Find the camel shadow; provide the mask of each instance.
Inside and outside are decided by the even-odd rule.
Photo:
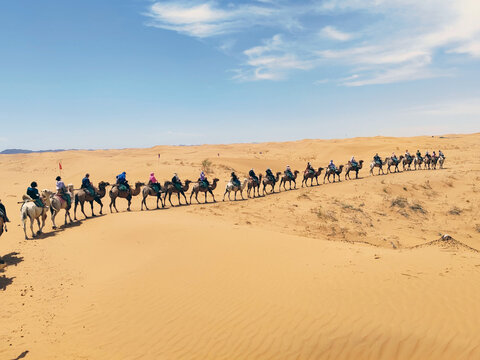
[[[23,261],[23,257],[17,256],[20,253],[14,252],[7,254],[2,257],[0,257],[0,272],[4,272],[4,268],[7,266],[13,265],[15,266],[19,263]],[[3,275],[1,276],[0,277],[0,290],[6,290],[6,287],[12,284],[15,277],[8,277],[4,275]]]
[[[20,355],[13,359],[11,360],[19,360],[25,358],[25,356],[30,352],[27,350],[23,352]]]

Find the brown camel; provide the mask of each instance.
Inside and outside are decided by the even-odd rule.
[[[145,205],[146,210],[149,210],[146,203],[146,198],[149,196],[154,196],[157,198],[156,201],[156,208],[159,209],[159,204],[158,206],[159,199],[160,201],[163,209],[165,206],[164,200],[161,195],[166,192],[166,188],[162,187],[160,183],[158,183],[159,190],[158,194],[157,191],[154,189],[153,184],[149,183],[142,190],[142,196],[143,198],[141,204],[141,209],[143,212],[143,206]]]
[[[276,176],[273,180],[271,179],[267,176],[262,180],[263,186],[263,196],[265,196],[266,188],[267,185],[270,185],[272,188],[270,193],[274,193],[274,189],[275,185],[279,180],[279,178],[281,174],[281,172],[277,172],[276,175]]]
[[[380,175],[380,171],[384,174],[383,166],[386,165],[388,157],[382,162],[378,162],[374,161],[370,164],[370,173],[373,177],[373,170],[376,166],[377,167],[379,168],[378,175]]]
[[[124,198],[128,201],[128,204],[127,211],[130,211],[130,207],[132,198],[134,196],[140,195],[141,187],[145,185],[145,184],[141,182],[137,182],[135,183],[135,187],[132,191],[132,188],[128,189],[128,191],[120,191],[118,187],[118,185],[114,185],[110,191],[109,190],[109,195],[111,199],[110,205],[109,205],[111,213],[112,211],[112,204],[118,214],[118,210],[116,207],[116,199],[117,197]]]
[[[6,224],[4,218],[0,216],[0,237],[3,233],[4,231],[4,227],[6,232],[7,231]]]
[[[207,203],[207,193],[211,194],[213,198],[213,202],[216,202],[213,192],[215,189],[219,180],[218,178],[214,178],[212,183],[211,185],[210,183],[208,187],[201,186],[199,181],[193,185],[193,186],[190,198],[190,204],[192,201],[192,197],[195,193],[195,198],[197,202],[198,203],[199,203],[198,198],[198,193],[200,192],[204,192],[205,196],[205,203]]]
[[[291,186],[292,180],[294,184],[294,188],[296,189],[296,179],[299,173],[298,169],[293,172],[293,178],[292,178],[286,174],[285,174],[280,178],[279,191],[280,193],[282,184],[283,184],[284,190],[287,190],[285,186],[286,182],[289,182],[289,190],[293,189],[292,188]]]
[[[404,171],[405,171],[407,167],[407,170],[411,170],[411,166],[414,161],[414,159],[411,155],[409,158],[405,157],[402,162],[403,170]]]
[[[302,182],[302,188],[304,185],[307,186],[307,180],[310,179],[311,179],[311,186],[313,186],[313,179],[315,179],[317,184],[318,185],[319,185],[318,181],[318,177],[319,177],[323,169],[322,167],[319,167],[318,170],[313,172],[311,171],[306,170],[304,173],[303,179]]]
[[[356,179],[358,179],[358,174],[360,169],[362,169],[364,160],[359,160],[357,166],[352,166],[351,161],[348,161],[347,165],[346,166],[345,179],[346,181],[348,175],[348,179],[351,179],[349,173],[351,172],[349,171],[354,171],[356,174]]]
[[[329,182],[330,184],[330,175],[333,175],[333,182],[335,182],[335,176],[338,176],[338,181],[340,182],[341,180],[340,175],[343,170],[344,165],[343,164],[338,167],[339,168],[333,169],[327,166],[326,170],[323,183],[325,183],[326,178]]]
[[[427,167],[430,171],[431,165],[431,157],[429,157],[425,156],[423,161],[424,163],[424,169],[427,169]]]
[[[176,193],[178,197],[179,206],[180,205],[182,205],[180,199],[180,194],[183,195],[187,206],[189,204],[185,195],[185,192],[187,192],[189,188],[190,180],[186,180],[185,183],[180,189],[175,186],[172,182],[168,181],[167,180],[164,184],[165,192],[164,199],[164,203],[166,203],[166,197],[168,193],[168,198],[170,203],[172,207],[174,207],[173,203],[171,201],[171,197],[172,193]]]
[[[396,162],[392,158],[388,157],[387,156],[386,161],[388,158],[387,165],[387,174],[391,172],[390,167],[393,166],[394,166],[394,172],[396,173],[400,171],[398,167],[404,158],[404,157],[405,156],[401,155]]]
[[[90,192],[83,188],[78,191],[75,195],[74,218],[74,220],[77,220],[76,215],[76,210],[79,202],[80,203],[81,211],[86,218],[88,218],[84,211],[84,203],[89,202],[91,206],[92,217],[95,217],[93,206],[94,201],[98,203],[101,207],[99,213],[102,214],[103,204],[101,200],[106,194],[106,187],[110,185],[108,182],[101,181],[98,185],[98,189],[94,188],[96,196],[92,196]]]
[[[417,170],[417,165],[419,170],[420,168],[421,170],[421,166],[424,161],[422,157],[420,157],[416,156],[413,162],[414,162],[414,169]]]
[[[432,156],[431,163],[431,168],[435,170],[436,170],[437,163],[439,158],[437,157],[439,156]]]
[[[262,181],[262,174],[260,174],[258,178],[258,181],[255,180],[251,177],[249,177],[247,187],[247,194],[248,198],[250,198],[250,194],[252,189],[253,189],[253,198],[255,198],[255,191],[257,191],[257,197],[260,197],[259,191],[260,189],[260,185]]]

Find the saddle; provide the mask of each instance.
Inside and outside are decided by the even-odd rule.
[[[238,180],[233,180],[232,183],[235,187],[240,187],[241,185],[240,181]]]
[[[160,193],[161,189],[160,190],[160,185],[157,183],[153,183],[155,184],[150,184],[150,186],[157,194]]]
[[[207,188],[208,188],[209,184],[208,181],[204,180],[199,180],[198,182],[200,187]]]
[[[117,186],[119,190],[119,191],[124,192],[128,192],[129,190],[129,188],[124,184],[121,184],[117,185]]]
[[[250,178],[253,182],[255,184],[259,184],[259,179],[257,178],[253,178],[255,177],[250,176]]]

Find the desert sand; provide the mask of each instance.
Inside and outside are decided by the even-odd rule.
[[[480,134],[402,138],[377,137],[336,140],[303,140],[298,142],[167,147],[0,156],[0,195],[12,221],[0,239],[0,252],[8,266],[0,272],[1,325],[0,330],[0,359],[451,359],[480,359],[480,214]],[[152,170],[163,184],[176,171],[182,179],[197,180],[204,159],[211,161],[208,177],[221,179],[215,193],[218,202],[140,212],[140,196],[133,198],[132,212],[126,212],[126,200],[118,199],[119,213],[109,214],[109,197],[104,198],[104,215],[79,221],[54,231],[49,217],[43,237],[25,241],[17,203],[32,179],[37,181],[40,189],[53,189],[61,160],[65,183],[73,183],[78,188],[86,171],[95,184],[102,180],[113,182],[116,174],[125,170],[130,183],[145,181]],[[233,168],[242,180],[252,166],[259,174],[269,167],[282,172],[287,164],[302,172],[308,160],[315,167],[325,167],[332,158],[337,165],[344,164],[353,155],[366,161],[358,180],[343,181],[301,189],[299,180],[295,190],[244,201],[221,202],[227,180]],[[368,166],[376,151],[384,158],[392,153],[403,154],[406,148],[411,152],[442,149],[447,157],[444,170],[407,171],[383,176],[370,176]],[[153,209],[156,200],[151,196],[147,204]],[[454,240],[438,240],[448,233]],[[63,225],[63,213],[56,220]]]

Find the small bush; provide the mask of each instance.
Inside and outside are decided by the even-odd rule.
[[[397,197],[391,201],[391,207],[395,207],[396,206],[401,208],[405,208],[406,207],[408,203],[407,204],[407,199],[402,197]]]
[[[336,217],[334,212],[328,211],[326,212],[320,207],[311,210],[317,215],[317,217],[320,219],[334,221],[334,222],[338,221]]]
[[[410,205],[410,209],[416,212],[419,212],[423,214],[426,214],[427,212],[423,207],[422,205],[418,203],[413,203],[415,204]]]
[[[210,172],[212,164],[212,162],[210,160],[206,159],[204,159],[201,164],[202,168],[202,171],[207,172],[205,173]]]
[[[455,206],[451,209],[450,209],[448,213],[451,215],[459,215],[461,214],[463,210],[459,209],[459,208]]]
[[[480,233],[480,224],[476,224],[475,227],[476,231]]]

